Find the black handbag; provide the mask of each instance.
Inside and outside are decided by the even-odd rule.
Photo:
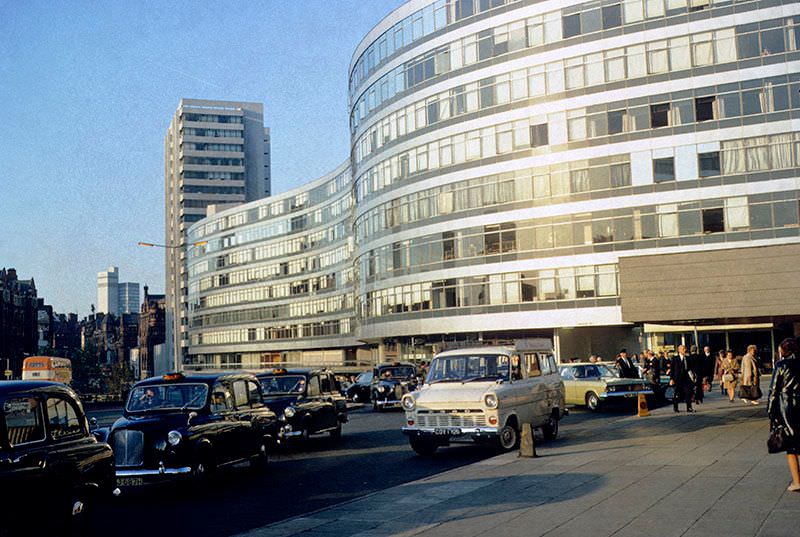
[[[762,396],[761,388],[757,385],[747,386],[742,385],[744,386],[740,386],[739,393],[739,397],[743,399],[754,400],[760,399]]]
[[[769,437],[767,441],[768,452],[771,454],[787,451],[789,447],[788,435],[783,425],[777,425],[771,429]]]

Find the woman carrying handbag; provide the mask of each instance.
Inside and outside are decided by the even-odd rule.
[[[727,392],[731,403],[734,401],[735,391],[737,384],[737,379],[739,372],[739,365],[736,359],[735,359],[732,351],[727,351],[726,356],[722,362],[721,367],[721,379],[725,389]]]
[[[798,461],[798,455],[800,451],[800,361],[796,356],[798,352],[798,346],[795,339],[787,338],[779,346],[779,354],[780,360],[776,363],[773,373],[768,399],[768,414],[770,419],[771,429],[768,445],[769,453],[786,452],[792,481],[788,488],[789,491],[800,492],[800,465]]]
[[[743,356],[741,366],[741,379],[739,396],[743,402],[756,405],[762,396],[761,390],[759,384],[760,379],[758,365],[755,359],[756,346],[750,345],[747,349],[747,353]]]

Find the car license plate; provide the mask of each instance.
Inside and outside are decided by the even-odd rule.
[[[438,427],[434,429],[434,435],[452,436],[456,436],[461,435],[461,428],[450,428]]]
[[[121,478],[117,478],[117,486],[140,486],[144,484],[144,479],[140,477],[123,477]]]

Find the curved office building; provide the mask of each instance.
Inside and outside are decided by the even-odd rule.
[[[773,339],[792,332],[800,316],[800,308],[783,298],[800,293],[800,230],[798,223],[800,136],[800,2],[786,0],[610,0],[593,2],[512,0],[411,0],[382,20],[355,49],[349,79],[353,213],[345,229],[352,233],[353,308],[348,335],[381,356],[426,357],[442,343],[465,340],[502,341],[545,335],[553,337],[562,359],[596,352],[608,358],[620,347],[664,346],[690,340],[738,350],[740,333],[768,351]],[[195,269],[191,278],[202,301],[207,291]],[[216,220],[214,216],[192,227],[193,238]],[[267,206],[267,200],[244,207]]]
[[[329,174],[301,187],[282,194],[237,206],[207,217],[190,228],[188,242],[198,244],[190,248],[188,265],[189,279],[190,359],[193,366],[262,368],[277,362],[308,363],[341,363],[354,360],[357,343],[353,336],[353,299],[352,240],[349,235],[351,208],[351,179],[349,165],[345,163]]]

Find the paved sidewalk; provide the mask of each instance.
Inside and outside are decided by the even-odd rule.
[[[267,537],[356,535],[360,537],[415,536],[425,537],[520,536],[702,536],[800,536],[800,494],[785,491],[790,480],[785,455],[768,455],[765,448],[768,429],[764,403],[750,407],[739,401],[731,404],[716,391],[695,414],[673,413],[671,405],[652,411],[650,417],[621,416],[603,419],[604,428],[591,418],[574,427],[566,417],[558,441],[537,445],[540,458],[528,459],[509,453],[319,511],[244,533],[247,537]],[[435,456],[447,457],[446,447]]]

